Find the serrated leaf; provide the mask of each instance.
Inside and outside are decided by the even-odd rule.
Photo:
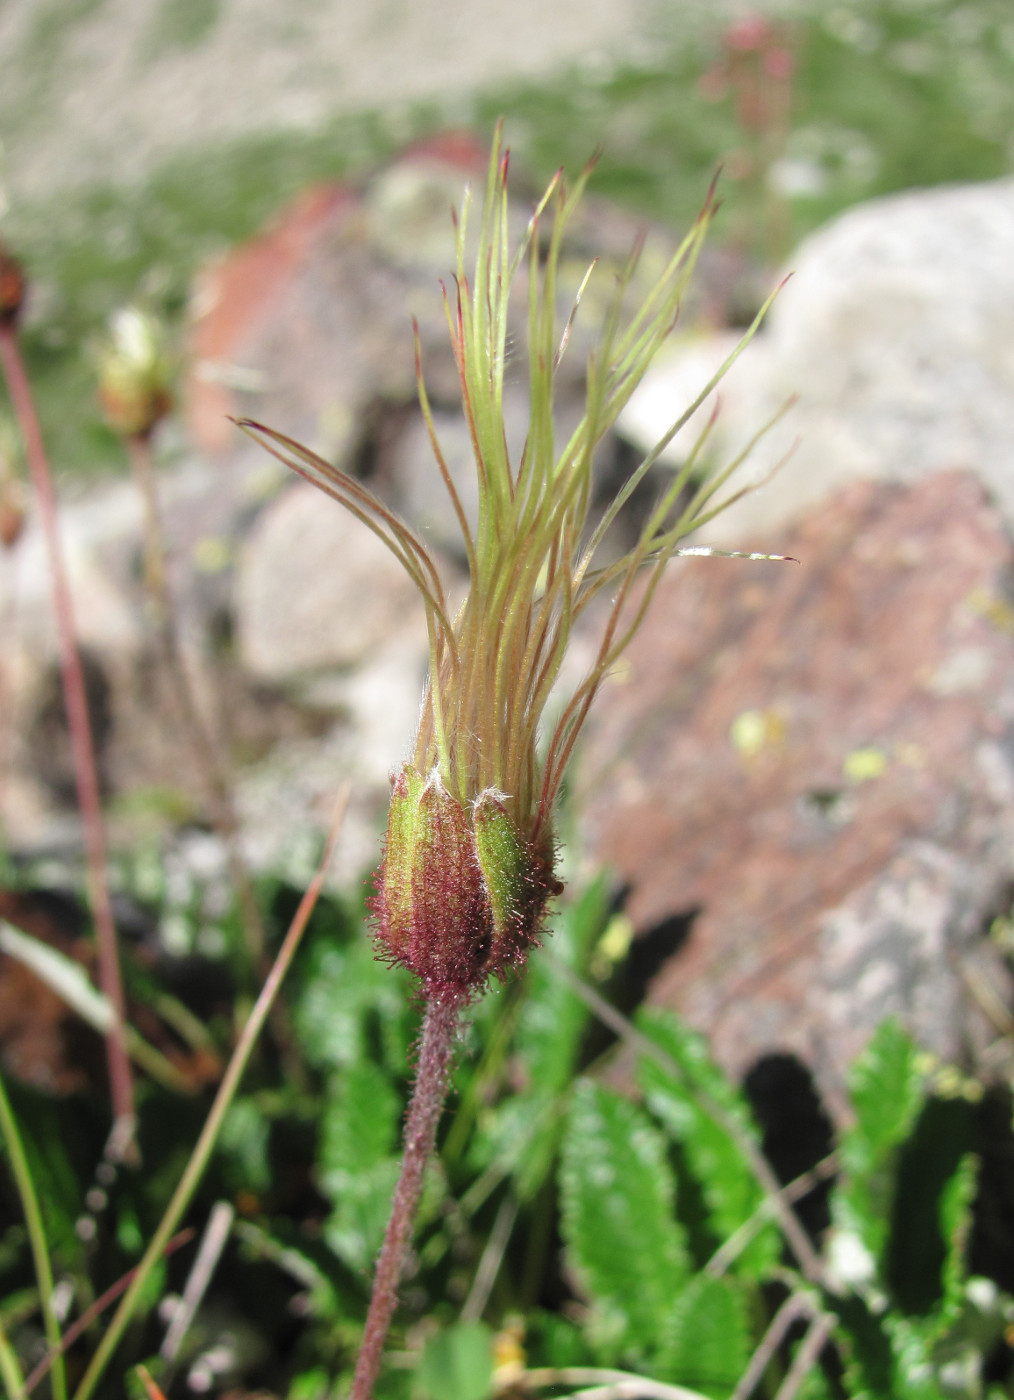
[[[940,1201],[940,1224],[945,1243],[945,1258],[941,1276],[943,1295],[938,1315],[940,1330],[944,1330],[956,1320],[964,1307],[967,1281],[967,1244],[972,1222],[972,1207],[975,1196],[978,1177],[978,1159],[972,1154],[966,1154],[945,1188]]]
[[[428,1339],[417,1372],[417,1381],[427,1400],[485,1400],[492,1390],[493,1374],[493,1351],[490,1331],[483,1323],[458,1323]]]
[[[925,1329],[897,1313],[889,1313],[884,1320],[885,1331],[889,1337],[894,1357],[894,1373],[891,1391],[891,1400],[949,1400],[939,1381],[933,1363],[931,1350]]]
[[[294,1019],[301,1048],[310,1066],[324,1070],[339,1068],[367,1058],[375,1037],[379,1039],[385,1066],[394,1074],[405,1074],[411,1045],[417,1032],[417,1016],[406,993],[408,981],[403,971],[377,962],[370,940],[363,934],[349,943],[322,940],[311,946],[301,967],[301,990],[294,1008]]]
[[[269,1156],[270,1123],[253,1097],[245,1096],[233,1101],[224,1118],[219,1140],[219,1150],[225,1158],[229,1158],[237,1178],[249,1190],[262,1193],[271,1185],[272,1169]]]
[[[664,1342],[673,1299],[688,1278],[688,1262],[682,1232],[674,1216],[675,1183],[666,1158],[663,1139],[641,1110],[617,1094],[584,1080],[576,1088],[566,1132],[561,1166],[562,1230],[572,1267],[596,1307],[596,1335],[621,1351],[651,1352]]]
[[[709,1396],[727,1396],[748,1366],[750,1341],[745,1301],[733,1284],[723,1279],[697,1274],[680,1294],[672,1311],[670,1339],[665,1349],[663,1366],[667,1376],[681,1384]]]
[[[832,1214],[838,1226],[857,1235],[879,1266],[883,1264],[895,1194],[895,1165],[898,1148],[911,1131],[926,1100],[925,1076],[920,1068],[917,1047],[897,1019],[883,1022],[853,1065],[849,1079],[849,1094],[855,1113],[855,1123],[843,1132],[839,1145],[844,1172],[832,1196]]]
[[[892,1154],[893,1202],[883,1263],[883,1280],[894,1306],[907,1314],[937,1320],[933,1328],[938,1332],[944,1324],[938,1316],[944,1304],[947,1268],[959,1270],[952,1282],[960,1294],[960,1242],[950,1239],[960,1222],[957,1215],[946,1225],[944,1218],[950,1188],[974,1140],[974,1109],[963,1099],[928,1099],[911,1133]]]
[[[558,1313],[535,1308],[528,1311],[525,1318],[525,1349],[530,1358],[538,1357],[540,1363],[557,1369],[588,1364],[588,1343],[578,1326],[573,1320]]]
[[[918,1064],[919,1052],[911,1037],[897,1019],[891,1018],[881,1023],[864,1050],[854,1062],[849,1077],[849,1095],[856,1117],[855,1127],[848,1136],[861,1139],[864,1147],[873,1158],[881,1158],[908,1136],[925,1101],[925,1076]]]
[[[573,1075],[581,1040],[590,1014],[585,1004],[545,959],[533,958],[527,974],[527,994],[521,1010],[515,1041],[515,1050],[532,1085],[544,1093],[558,1092],[568,1087]],[[555,960],[577,970],[583,970],[596,939],[602,930],[608,910],[608,883],[601,876],[583,892],[578,900],[566,905],[554,922],[553,951]]]
[[[757,1216],[765,1197],[737,1138],[706,1108],[707,1099],[719,1107],[727,1122],[734,1122],[741,1134],[759,1144],[759,1135],[745,1101],[709,1056],[705,1039],[684,1025],[672,1012],[642,1009],[637,1018],[638,1028],[664,1051],[681,1073],[673,1074],[649,1056],[639,1058],[637,1077],[649,1107],[684,1150],[688,1164],[701,1189],[715,1239],[720,1243]],[[732,1266],[741,1277],[759,1280],[765,1276],[778,1258],[782,1247],[774,1224],[763,1224],[744,1248]]]
[[[74,1169],[68,1149],[68,1124],[77,1125],[70,1110],[11,1084],[8,1091],[36,1196],[43,1211],[47,1245],[51,1256],[62,1265],[69,1261],[76,1268],[83,1268],[84,1248],[75,1226],[80,1213],[83,1189]],[[0,1162],[6,1156],[0,1138]]]
[[[375,1164],[358,1173],[330,1177],[327,1193],[335,1203],[333,1211],[324,1223],[323,1236],[330,1249],[353,1270],[367,1270],[375,1259],[381,1244],[389,1215],[400,1168],[399,1160],[392,1158]]]
[[[323,1231],[329,1245],[351,1268],[367,1268],[380,1246],[398,1174],[397,1139],[402,1107],[400,1098],[383,1070],[366,1060],[351,1065],[333,1078],[331,1091],[325,1099],[318,1156],[319,1185],[334,1207]]]
[[[815,1365],[806,1375],[795,1394],[795,1400],[833,1400],[839,1392],[833,1390],[830,1382],[820,1367]]]
[[[370,1061],[363,1060],[348,1067],[331,1081],[330,1090],[324,1100],[319,1153],[319,1161],[323,1173],[346,1170],[362,1170],[391,1155],[396,1145],[402,1106],[400,1097],[385,1072]]]
[[[526,1086],[518,1093],[513,1093],[482,1120],[480,1140],[476,1142],[472,1157],[486,1165],[495,1160],[513,1175],[515,1192],[522,1203],[533,1198],[544,1184],[556,1157],[566,1114],[566,1104],[590,1016],[586,1006],[547,959],[534,958],[525,977],[525,994],[513,1040],[513,1077]],[[601,876],[574,901],[565,905],[553,926],[553,960],[583,971],[608,914],[608,882]]]
[[[835,1302],[835,1312],[838,1319],[838,1345],[844,1365],[847,1394],[857,1400],[892,1400],[894,1363],[891,1344],[883,1325],[883,1319],[872,1311],[862,1299],[854,1294],[843,1293]]]

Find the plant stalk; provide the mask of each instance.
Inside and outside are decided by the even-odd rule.
[[[153,619],[156,651],[180,733],[190,752],[212,825],[223,847],[241,922],[249,974],[263,982],[271,967],[267,936],[249,867],[243,854],[225,747],[215,723],[202,711],[195,676],[187,657],[169,580],[169,568],[149,432],[130,433],[125,439],[132,472],[143,500],[145,578]],[[289,1082],[296,1088],[306,1088],[306,1077],[301,1060],[295,1051],[293,1031],[281,997],[271,1007],[270,1027]]]
[[[259,995],[238,1040],[196,1144],[186,1164],[177,1187],[117,1309],[110,1322],[74,1394],[74,1400],[89,1400],[141,1299],[153,1267],[163,1256],[170,1240],[198,1188],[217,1141],[223,1123],[283,979],[293,959],[321,891],[347,805],[348,785],[341,791],[320,864],[295,913]]]
[[[9,388],[12,405],[21,430],[47,545],[60,652],[62,681],[71,744],[78,804],[83,824],[89,901],[96,932],[99,982],[115,1014],[105,1041],[114,1121],[112,1140],[121,1144],[121,1157],[135,1157],[133,1088],[125,1032],[125,1002],[119,964],[118,945],[108,886],[106,839],[96,761],[81,660],[78,647],[71,594],[60,543],[55,494],[39,423],[13,324],[0,321],[0,358]]]
[[[266,936],[251,878],[239,844],[239,826],[220,746],[200,708],[184,650],[169,584],[168,568],[149,433],[136,433],[128,435],[126,444],[132,470],[142,498],[145,515],[144,531],[145,577],[154,615],[156,644],[181,731],[194,758],[196,769],[202,781],[212,823],[224,846],[231,879],[238,901],[248,954],[253,969],[262,980],[270,966]]]
[[[51,1263],[40,1204],[16,1122],[0,1078],[0,1136],[6,1146],[12,1172],[21,1202],[32,1252],[47,1345],[52,1364],[51,1391],[54,1400],[66,1400],[67,1390],[60,1331],[60,1324],[54,1304],[54,1283]],[[0,1351],[0,1374],[5,1374],[9,1389],[17,1366],[14,1354],[3,1337],[4,1346]],[[20,1393],[24,1393],[24,1383],[21,1379]],[[11,1395],[17,1395],[20,1389],[14,1388]]]
[[[408,1251],[423,1184],[426,1165],[434,1150],[437,1128],[446,1095],[449,1068],[462,999],[453,995],[427,1000],[413,1092],[406,1119],[402,1166],[378,1263],[362,1346],[359,1354],[350,1400],[372,1400],[373,1389],[380,1367],[384,1344],[397,1301],[397,1290]]]

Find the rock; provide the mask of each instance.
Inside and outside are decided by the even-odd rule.
[[[649,453],[693,403],[740,344],[741,336],[732,330],[694,334],[672,339],[660,353],[618,419],[616,430],[642,453]],[[727,378],[708,397],[657,458],[659,465],[677,467],[685,462],[714,409],[728,391]]]
[[[464,564],[465,552],[460,523],[437,462],[421,411],[411,414],[393,447],[386,465],[387,497],[430,544]],[[444,460],[473,536],[476,528],[479,500],[478,480],[471,430],[460,410],[434,410],[434,426]],[[510,383],[504,389],[503,407],[509,457],[515,465],[520,459],[528,429],[528,392]]]
[[[650,1001],[673,1007],[708,1034],[719,1060],[738,1077],[769,1054],[792,1053],[811,1068],[828,1103],[840,1114],[845,1069],[872,1029],[886,1014],[899,1014],[929,1050],[947,1059],[972,1060],[996,1034],[971,983],[1009,995],[1011,977],[984,933],[1007,899],[1014,868],[1014,615],[1006,587],[1014,555],[997,513],[968,474],[943,472],[912,485],[862,483],[835,497],[780,542],[802,566],[700,559],[674,562],[622,672],[604,691],[581,760],[578,795],[586,800],[592,855],[617,871],[637,933],[663,963],[650,988]]]
[[[234,437],[229,417],[239,415],[238,390],[257,392],[264,383],[264,371],[247,362],[293,279],[324,235],[339,230],[350,215],[357,198],[351,189],[337,184],[308,189],[270,229],[229,253],[201,273],[195,291],[190,360],[193,366],[187,396],[189,431],[195,443],[209,451],[221,451]]]
[[[349,668],[362,664],[381,643],[408,628],[412,646],[425,635],[422,604],[408,576],[392,554],[365,525],[308,483],[296,482],[265,509],[241,549],[235,585],[235,626],[240,659],[248,674],[279,685],[330,668]]]
[[[997,502],[1008,524],[1014,524],[1014,362],[1008,330],[1014,315],[1014,179],[983,184],[947,186],[886,197],[852,209],[806,240],[789,263],[792,276],[777,298],[764,329],[722,386],[723,411],[715,436],[716,456],[728,459],[795,393],[800,403],[752,454],[752,478],[760,479],[789,452],[793,454],[771,482],[707,527],[709,540],[752,547],[753,539],[797,520],[847,482],[858,478],[913,481],[938,470],[957,468],[975,473]],[[660,387],[664,367],[633,398],[626,420],[638,443],[662,434],[671,419],[671,401]],[[684,389],[680,359],[673,366],[673,399]]]
[[[60,510],[59,524],[63,561],[72,598],[78,635],[81,643],[101,655],[135,653],[141,642],[141,624],[130,599],[124,596],[120,583],[128,556],[136,550],[141,529],[142,509],[138,494],[129,483],[120,482],[76,500],[67,500]],[[52,581],[48,551],[37,508],[32,505],[23,533],[12,548],[0,550],[0,597],[16,602],[16,625],[11,636],[37,654],[57,658],[58,642],[52,598]]]
[[[248,415],[302,440],[333,457],[354,454],[362,436],[363,419],[377,400],[395,404],[414,401],[416,386],[412,317],[417,320],[434,393],[456,393],[457,375],[448,341],[438,278],[450,281],[455,267],[451,206],[460,203],[466,182],[483,168],[485,158],[472,140],[453,134],[412,147],[362,189],[344,183],[311,189],[285,209],[272,226],[205,269],[198,282],[191,339],[192,370],[187,395],[189,428],[194,440],[208,451],[227,452],[236,435],[227,418]]]

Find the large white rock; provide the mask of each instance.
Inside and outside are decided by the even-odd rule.
[[[793,275],[774,304],[765,329],[745,352],[722,386],[723,409],[714,440],[718,454],[727,459],[795,393],[800,400],[754,452],[742,479],[760,479],[791,449],[792,455],[772,480],[706,528],[709,540],[747,545],[782,528],[846,482],[859,477],[910,480],[939,469],[960,468],[976,472],[1014,529],[1014,179],[983,184],[947,186],[884,198],[853,209],[804,242],[789,263]],[[673,359],[672,392],[668,400],[655,376],[643,391],[661,405],[654,422],[633,434],[639,443],[663,432],[686,399],[685,360]],[[637,421],[642,402],[635,397],[626,421]]]
[[[240,552],[235,587],[235,622],[241,662],[250,674],[267,682],[286,683],[331,669],[357,667],[379,644],[407,627],[415,634],[424,622],[421,600],[406,574],[381,541],[364,525],[314,487],[301,482],[291,486],[265,508]]]

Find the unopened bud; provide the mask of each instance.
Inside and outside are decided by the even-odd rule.
[[[509,966],[520,964],[537,937],[546,901],[557,888],[548,863],[540,860],[507,811],[500,794],[488,789],[468,808],[449,793],[436,769],[426,780],[410,765],[405,765],[395,782],[390,805],[387,840],[372,907],[377,919],[377,938],[387,956],[413,970],[424,983],[428,995],[466,995]]]
[[[110,323],[111,343],[101,358],[99,372],[99,396],[108,424],[124,437],[147,436],[172,407],[170,388],[171,373],[160,327],[154,319],[136,308],[126,308],[115,315]]]
[[[18,540],[23,532],[26,516],[25,510],[21,501],[12,489],[0,485],[0,544],[5,548],[11,548]]]
[[[17,321],[24,303],[26,285],[26,281],[22,265],[0,245],[0,324],[14,325]]]
[[[0,545],[10,549],[22,535],[26,518],[25,493],[21,469],[22,450],[20,441],[14,422],[5,416],[0,416]]]

